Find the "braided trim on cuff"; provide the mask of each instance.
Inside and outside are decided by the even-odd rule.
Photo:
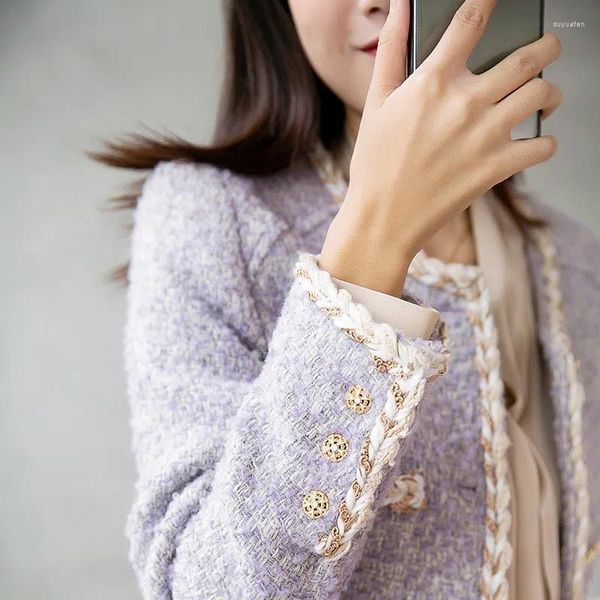
[[[399,447],[399,441],[410,433],[426,383],[439,377],[447,371],[450,357],[445,322],[438,328],[440,339],[429,339],[407,336],[397,332],[389,324],[376,322],[367,308],[354,300],[349,292],[335,285],[327,271],[319,267],[317,255],[301,252],[295,267],[295,275],[307,292],[308,298],[317,304],[336,326],[353,340],[366,346],[377,370],[388,374],[390,382],[385,404],[362,443],[355,478],[340,504],[335,526],[321,536],[314,547],[315,552],[328,560],[337,560],[349,551],[353,539],[372,518],[375,493],[384,476],[384,468],[393,466]]]

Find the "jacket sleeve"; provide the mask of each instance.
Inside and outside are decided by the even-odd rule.
[[[130,543],[129,556],[145,599],[338,599],[359,559],[386,484],[392,483],[390,471],[410,432],[429,383],[447,370],[448,354],[445,321],[439,320],[431,338],[408,337],[387,324],[376,322],[366,308],[333,283],[329,274],[318,267],[318,256],[299,251],[290,267],[290,281],[266,351],[259,344],[261,327],[247,266],[253,259],[245,254],[230,193],[212,167],[203,169],[160,163],[147,179],[136,209],[132,240],[124,351],[134,455],[137,467],[136,496],[127,519],[126,534]]]
[[[347,290],[352,295],[353,299],[365,305],[375,319],[389,324],[408,335],[420,337],[430,337],[439,317],[439,311],[431,307],[419,305],[418,303],[339,279],[332,276],[332,281],[339,287]]]

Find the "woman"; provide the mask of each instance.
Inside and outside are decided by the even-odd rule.
[[[597,336],[600,301],[600,241],[589,229],[543,203],[515,194],[514,175],[553,156],[557,142],[552,136],[511,141],[510,128],[537,109],[546,117],[561,103],[558,87],[534,77],[560,53],[556,36],[546,35],[479,76],[464,68],[496,1],[465,0],[431,57],[405,80],[408,2],[380,0],[237,1],[227,6],[230,63],[213,147],[201,148],[179,140],[110,144],[110,152],[93,155],[109,165],[152,169],[139,194],[118,201],[136,206],[129,279],[125,353],[138,479],[136,500],[127,522],[130,557],[145,598],[583,598],[600,538],[600,460],[592,453],[600,414]],[[359,49],[378,37],[377,56]]]

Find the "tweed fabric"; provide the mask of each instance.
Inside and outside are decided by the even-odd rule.
[[[407,278],[404,299],[440,310],[441,316],[430,338],[410,337],[384,323],[375,322],[366,309],[333,283],[315,261],[336,208],[308,162],[268,177],[244,177],[213,166],[171,161],[158,164],[146,182],[134,216],[124,353],[131,413],[132,447],[137,469],[136,496],[126,523],[130,559],[145,599],[229,598],[482,598],[489,530],[489,468],[496,469],[503,458],[488,454],[481,442],[485,410],[472,309],[483,296],[471,300],[417,276]],[[583,571],[576,559],[600,538],[597,510],[600,500],[600,461],[592,452],[600,419],[598,362],[599,266],[590,256],[600,257],[600,243],[591,231],[554,209],[534,203],[551,221],[558,259],[555,271],[544,271],[544,256],[533,240],[530,249],[541,335],[556,411],[555,428],[564,496],[564,544],[561,550],[562,598],[578,598],[576,580],[591,577],[592,557]],[[567,370],[562,336],[556,328],[557,307],[548,298],[548,274],[559,274],[566,329],[576,363]],[[322,442],[334,432],[348,440],[348,454],[336,463],[321,454]],[[302,501],[311,490],[322,490],[330,501],[325,513],[312,519],[302,510]],[[348,409],[346,397],[351,386],[360,386],[372,396],[371,408],[361,415]],[[585,390],[585,403],[568,404],[573,388]],[[589,496],[588,514],[581,499]],[[577,445],[578,422],[583,430]]]

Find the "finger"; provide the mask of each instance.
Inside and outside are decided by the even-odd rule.
[[[439,42],[426,60],[448,66],[452,65],[465,66],[472,52],[482,36],[494,8],[499,0],[465,0],[455,13],[450,23]]]
[[[486,97],[493,102],[497,102],[540,73],[544,67],[554,61],[559,55],[561,51],[561,42],[555,34],[547,32],[541,38],[514,51],[493,67],[483,73],[476,76],[477,85],[481,86]]]
[[[390,8],[387,18],[380,32],[371,80],[365,103],[365,110],[372,106],[379,107],[391,92],[404,82],[406,75],[406,59],[410,13],[409,0],[397,0],[397,5],[395,9]]]
[[[511,140],[506,145],[499,158],[500,162],[506,169],[506,178],[510,175],[541,163],[551,158],[556,152],[558,148],[558,142],[555,136],[551,135],[546,135],[535,138]]]
[[[500,119],[506,128],[511,129],[530,115],[538,110],[546,109],[552,112],[557,108],[561,101],[562,97],[560,89],[557,85],[538,77],[526,83],[497,104],[494,109],[498,114]]]
[[[547,107],[544,107],[541,114],[541,119],[542,121],[546,119],[555,112],[558,107],[562,103],[563,97],[562,92],[560,92],[560,98],[558,102],[554,103],[553,103]]]

